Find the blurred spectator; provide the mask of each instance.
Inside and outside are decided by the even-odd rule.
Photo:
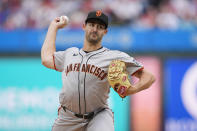
[[[143,8],[142,5],[139,0],[114,0],[109,6],[110,10],[111,9],[115,16],[120,22],[122,24],[131,22],[132,20],[137,18],[140,14],[141,13]]]
[[[186,0],[171,0],[171,4],[173,7],[175,11],[175,14],[179,17],[180,21],[180,27],[183,28],[191,28],[194,24],[195,26],[195,21],[197,13],[197,0],[190,0],[192,1]]]
[[[91,10],[101,10],[107,13],[111,21],[111,26],[129,25],[132,27],[143,28],[147,29],[156,28],[174,29],[183,28],[191,29],[197,25],[197,0],[0,0],[0,28],[3,29],[8,30],[33,28],[34,29],[40,29],[47,28],[51,20],[59,16],[64,15],[68,15],[70,19],[70,27],[75,28],[81,27],[87,14]]]
[[[145,10],[143,14],[141,14],[141,16],[137,19],[136,19],[134,24],[131,24],[138,28],[150,29],[155,27],[156,23],[155,19],[156,19],[157,14],[157,10],[151,6]]]
[[[168,3],[164,3],[160,5],[159,11],[156,17],[156,24],[159,28],[166,29],[177,29],[179,25],[179,21],[178,17],[175,13],[175,12],[169,3],[167,2]]]

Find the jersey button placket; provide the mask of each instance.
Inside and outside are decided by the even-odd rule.
[[[85,95],[84,97],[85,93],[84,95],[84,80],[85,72],[82,72],[82,68],[83,64],[85,64],[87,59],[86,56],[83,56],[83,62],[81,63],[81,67],[80,72],[81,70],[79,81],[80,79],[79,85],[80,83],[80,92],[81,96],[80,94],[81,100],[81,109],[82,113],[85,113],[85,108],[84,110],[85,106],[84,99]]]

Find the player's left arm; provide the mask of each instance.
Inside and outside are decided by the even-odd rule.
[[[142,70],[140,70],[133,74],[132,76],[134,76],[138,78],[139,79],[137,83],[130,88],[129,87],[126,93],[126,96],[133,94],[134,94],[148,88],[154,83],[155,79],[154,75],[153,74],[149,72],[144,69]]]

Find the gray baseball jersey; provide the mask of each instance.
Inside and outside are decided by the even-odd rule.
[[[121,60],[125,62],[127,67],[127,70],[131,75],[144,67],[132,57],[125,53],[120,51],[114,50],[110,50],[104,47],[92,52],[87,53],[80,49],[74,47],[68,49],[64,51],[59,51],[54,53],[54,61],[56,70],[62,72],[62,77],[63,87],[59,97],[60,104],[67,107],[70,110],[76,113],[85,114],[83,113],[91,112],[100,107],[108,108],[107,100],[109,96],[110,87],[108,83],[107,78],[108,67],[111,61],[116,59]]]

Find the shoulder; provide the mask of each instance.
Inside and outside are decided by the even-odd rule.
[[[53,54],[58,55],[59,55],[63,56],[74,53],[76,53],[80,50],[76,47],[70,47],[72,48],[68,48],[66,49],[61,51],[57,51]]]
[[[68,48],[64,51],[68,52],[79,51],[79,48],[75,47],[71,47],[69,48]]]
[[[61,52],[65,54],[73,53],[74,51],[74,53],[79,52],[79,48],[75,47],[71,47],[69,48],[68,48],[62,51],[57,51],[60,52]]]
[[[131,56],[124,52],[117,50],[112,50],[108,49],[107,48],[106,53],[112,57],[131,57]]]

